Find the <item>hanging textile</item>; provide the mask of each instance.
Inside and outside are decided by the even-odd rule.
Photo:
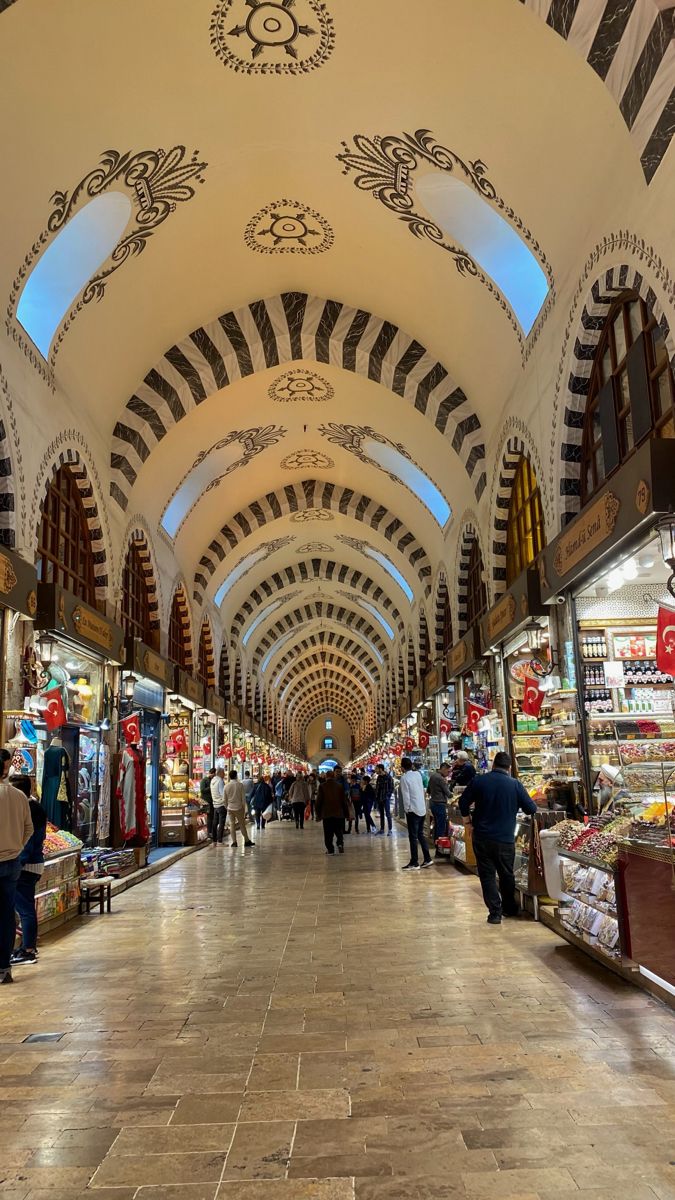
[[[142,754],[136,746],[127,745],[122,754],[117,793],[120,809],[120,826],[124,840],[139,839],[143,841],[147,840],[148,834],[145,789],[145,762]]]
[[[52,743],[45,752],[41,790],[41,800],[49,821],[60,829],[72,831],[72,799],[69,776],[70,758],[61,744]]]
[[[102,741],[99,749],[98,770],[99,796],[97,832],[97,840],[102,841],[108,839],[110,832],[111,802],[110,757],[110,752],[108,744]]]

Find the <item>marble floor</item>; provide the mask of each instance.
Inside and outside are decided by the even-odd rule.
[[[487,927],[477,881],[446,864],[417,874],[399,872],[407,857],[405,838],[349,837],[344,857],[325,858],[318,828],[298,832],[286,824],[263,831],[254,850],[207,847],[116,899],[111,916],[93,914],[42,947],[39,966],[15,970],[16,984],[0,992],[0,1200],[342,1200],[537,1200],[611,1200],[675,1200],[675,1014],[592,964],[545,928],[528,921]],[[60,1040],[26,1043],[27,1034],[62,1033]]]

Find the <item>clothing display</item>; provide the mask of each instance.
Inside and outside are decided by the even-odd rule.
[[[134,839],[144,842],[148,839],[147,813],[145,798],[145,763],[143,755],[136,745],[127,745],[122,753],[117,793],[119,805],[121,831],[125,842]]]
[[[110,832],[111,802],[110,767],[110,753],[109,746],[102,741],[99,751],[98,769],[99,777],[99,797],[97,831],[97,837],[99,841],[107,840]]]
[[[72,806],[72,795],[69,776],[70,764],[69,756],[58,739],[54,740],[45,752],[41,791],[41,801],[49,820],[59,828],[71,830],[73,817]]]

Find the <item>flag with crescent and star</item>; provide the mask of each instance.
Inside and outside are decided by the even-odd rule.
[[[658,670],[675,678],[675,608],[659,605],[656,636],[656,661]]]
[[[485,707],[472,701],[467,701],[466,706],[466,728],[472,733],[477,733],[479,729],[479,724],[481,719],[486,716],[489,710]]]
[[[531,676],[525,676],[524,681],[524,696],[522,706],[523,714],[527,716],[538,717],[540,712],[544,696],[544,692],[539,687],[536,679]]]
[[[141,732],[139,715],[135,713],[120,721],[120,726],[126,745],[130,745],[139,744],[141,740]]]
[[[40,694],[40,711],[48,730],[52,731],[62,726],[66,723],[67,717],[60,690],[56,688],[54,688]]]

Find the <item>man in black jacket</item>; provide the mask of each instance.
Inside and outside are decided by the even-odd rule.
[[[515,859],[515,829],[518,810],[531,814],[537,813],[537,806],[531,799],[522,784],[511,776],[511,757],[503,751],[495,755],[492,770],[484,775],[477,775],[469,784],[460,799],[459,804],[465,827],[473,829],[473,844],[484,900],[489,912],[487,920],[489,924],[500,924],[503,916],[518,916],[519,908],[515,893],[514,865]]]

